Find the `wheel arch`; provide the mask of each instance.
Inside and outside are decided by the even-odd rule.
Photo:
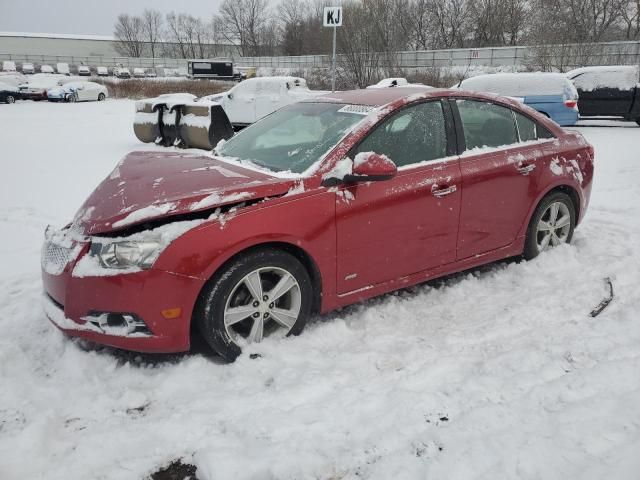
[[[561,192],[567,194],[573,203],[576,215],[576,224],[577,226],[581,218],[580,216],[582,209],[581,197],[576,188],[566,183],[560,183],[562,184],[552,185],[537,197],[536,201],[532,202],[531,206],[525,221],[522,226],[519,237],[524,237],[526,233],[532,218],[537,208],[546,197],[556,192]]]
[[[236,252],[221,263],[204,283],[197,296],[196,305],[200,302],[202,296],[207,287],[219,277],[226,269],[229,265],[241,257],[255,251],[264,249],[279,250],[290,254],[300,261],[308,273],[312,283],[314,295],[312,302],[312,314],[320,313],[321,307],[323,285],[321,273],[316,261],[308,252],[299,246],[292,243],[281,241],[265,241],[244,248]],[[192,315],[191,323],[193,324],[193,316],[198,309],[194,308]]]

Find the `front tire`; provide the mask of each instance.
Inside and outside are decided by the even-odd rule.
[[[12,96],[10,95],[6,97],[6,102],[9,104],[14,104],[15,102],[15,98]]]
[[[97,101],[104,101],[105,99],[105,97],[104,93],[100,93],[98,96]]]
[[[528,226],[523,255],[525,259],[529,260],[534,258],[544,251],[564,243],[570,243],[574,232],[576,221],[576,211],[573,202],[569,196],[562,192],[555,192],[542,199],[535,211]]]
[[[74,94],[70,94],[72,95],[68,95],[66,99],[68,103],[74,103],[76,102],[76,98]]]
[[[297,335],[302,331],[311,312],[313,289],[308,272],[297,258],[281,250],[261,249],[249,253],[233,261],[212,278],[201,294],[194,312],[194,319],[202,335],[212,349],[228,361],[234,361],[241,353],[241,346],[262,341],[266,337],[272,335]]]

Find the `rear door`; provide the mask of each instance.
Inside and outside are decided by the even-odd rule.
[[[460,166],[462,178],[462,190],[460,222],[457,250],[458,260],[489,252],[509,245],[514,242],[537,192],[541,169],[539,165],[544,154],[534,140],[550,135],[545,129],[537,131],[535,122],[521,114],[516,115],[507,107],[486,101],[459,99],[454,102],[461,123],[465,150],[460,159]]]
[[[440,101],[431,101],[404,108],[374,129],[349,155],[353,159],[357,153],[371,151],[388,156],[398,166],[398,175],[390,180],[340,186],[336,196],[337,256],[337,279],[338,293],[343,294],[449,263],[455,260],[460,203],[460,171],[452,136],[448,137],[445,118],[450,118],[449,105]]]

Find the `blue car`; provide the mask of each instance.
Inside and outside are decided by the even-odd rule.
[[[454,88],[473,91],[494,93],[499,95],[517,98],[527,105],[544,114],[562,126],[574,125],[578,119],[578,93],[574,85],[563,74],[538,72],[534,73],[501,73],[481,75],[465,79]]]

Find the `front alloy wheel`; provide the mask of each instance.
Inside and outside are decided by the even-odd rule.
[[[244,277],[233,289],[227,300],[224,313],[224,323],[226,332],[237,345],[243,338],[250,343],[259,342],[266,336],[278,329],[282,329],[285,334],[289,333],[295,324],[300,313],[301,303],[301,293],[299,284],[293,275],[284,269],[275,267],[256,269]]]
[[[310,277],[304,265],[294,256],[282,250],[258,249],[247,253],[233,260],[220,269],[205,287],[200,296],[194,311],[194,319],[203,337],[216,352],[229,361],[233,361],[241,352],[242,346],[263,341],[266,337],[296,335],[301,332],[311,312],[313,293]]]

